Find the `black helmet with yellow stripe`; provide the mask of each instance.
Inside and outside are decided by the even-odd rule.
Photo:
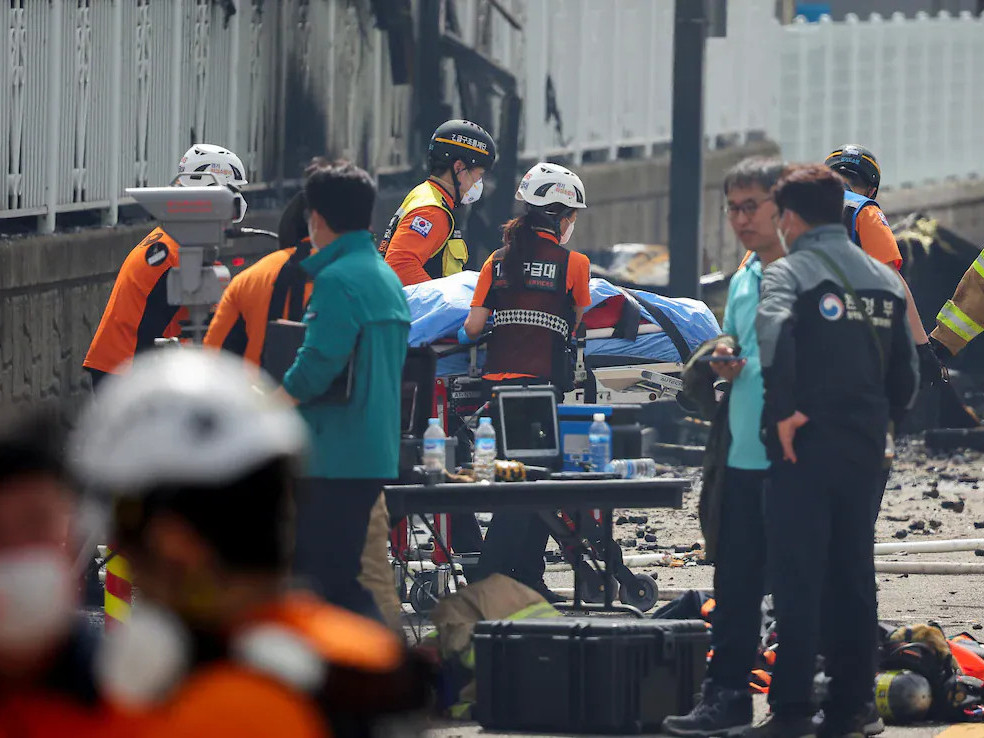
[[[837,172],[848,175],[853,179],[859,180],[867,186],[875,188],[875,195],[880,184],[881,173],[879,165],[873,153],[861,146],[853,144],[849,144],[837,148],[826,158],[825,165]]]
[[[487,171],[492,169],[496,156],[496,145],[490,134],[480,126],[472,122],[464,120],[450,120],[440,125],[435,131],[431,138],[428,151],[428,156],[431,166],[445,164],[450,166],[454,161],[461,160],[469,168],[482,167]]]

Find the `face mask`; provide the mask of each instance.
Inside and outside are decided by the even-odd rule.
[[[781,230],[777,228],[776,233],[780,243],[780,245],[784,253],[788,255],[789,251],[785,236]]]
[[[561,237],[560,242],[561,245],[566,245],[570,240],[574,231],[575,223],[572,222],[568,227]]]
[[[133,610],[126,624],[116,629],[105,641],[98,654],[95,666],[96,678],[102,690],[114,702],[131,708],[145,707],[162,700],[186,674],[191,661],[192,648],[190,634],[177,617],[149,602],[140,602]]]
[[[476,202],[481,198],[483,191],[483,180],[480,179],[474,183],[470,189],[461,197],[461,205],[467,205]]]
[[[13,549],[0,555],[0,651],[14,652],[25,651],[45,646],[68,631],[73,620],[76,598],[71,564],[60,549],[46,546]]]
[[[233,223],[239,223],[243,221],[247,208],[247,204],[243,196],[239,191],[234,189],[234,197],[236,205],[235,206],[238,211],[239,216],[233,219]]]

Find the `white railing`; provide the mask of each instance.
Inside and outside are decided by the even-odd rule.
[[[674,0],[539,0],[525,4],[524,115],[523,157],[528,159],[570,155],[577,163],[592,151],[613,157],[621,147],[646,149],[668,143],[671,138],[672,67],[674,28]],[[728,4],[727,37],[708,39],[705,72],[705,133],[713,147],[720,139],[741,140],[754,132],[766,133],[775,128],[775,54],[781,30],[775,17],[773,0],[744,0]],[[546,91],[549,78],[556,106],[550,105]],[[559,112],[560,126],[553,112]]]
[[[342,0],[240,0],[231,19],[211,0],[7,0],[0,9],[0,218],[37,216],[42,230],[52,230],[57,214],[77,210],[103,211],[105,223],[115,223],[125,187],[164,184],[173,176],[178,156],[194,141],[221,143],[241,154],[254,187],[296,178],[309,156],[325,153],[350,158],[378,173],[408,168],[411,89],[391,83],[389,49],[365,2]],[[757,133],[778,140],[787,160],[820,160],[835,145],[857,141],[874,150],[882,163],[886,188],[984,175],[984,137],[977,134],[978,121],[984,120],[984,21],[968,15],[860,20],[779,26],[772,0],[728,2],[726,36],[708,38],[705,71],[705,133],[710,146],[740,142]],[[612,159],[624,148],[646,157],[670,142],[674,0],[499,0],[523,28],[517,31],[486,0],[453,0],[461,38],[515,75],[523,102],[520,158]],[[447,90],[454,95],[453,65],[445,64]]]
[[[388,49],[371,20],[346,1],[239,0],[236,13],[227,19],[220,5],[208,0],[14,0],[0,5],[0,218],[39,216],[41,231],[54,229],[56,214],[76,210],[103,210],[105,223],[115,223],[125,187],[166,184],[174,175],[180,154],[194,142],[220,143],[238,152],[253,186],[262,187],[284,175],[295,179],[307,157],[328,152],[353,159],[376,170],[405,166],[409,92],[390,83]]]
[[[984,138],[978,129],[984,117],[984,21],[967,13],[955,16],[944,13],[932,18],[922,13],[912,20],[897,14],[887,21],[875,14],[865,23],[850,14],[844,22],[833,23],[826,17],[818,23],[797,22],[784,28],[780,53],[779,124],[775,135],[787,160],[820,161],[834,146],[857,142],[870,148],[880,160],[885,187],[913,186],[935,181],[984,175]]]

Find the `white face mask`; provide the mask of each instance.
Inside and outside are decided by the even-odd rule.
[[[13,549],[0,555],[0,651],[14,653],[43,647],[69,631],[73,620],[76,602],[76,588],[71,563],[61,550],[48,546],[38,546]]]
[[[239,217],[233,219],[232,223],[239,223],[243,221],[247,210],[247,202],[241,193],[237,190],[234,195],[234,199],[238,204],[238,209]]]
[[[776,228],[776,233],[780,243],[782,249],[785,254],[789,255],[789,249],[786,240],[785,234],[778,228]]]
[[[478,179],[472,186],[461,198],[461,205],[467,205],[476,202],[481,198],[484,188],[482,179]]]
[[[149,706],[164,699],[186,674],[191,661],[192,649],[189,632],[176,616],[150,602],[141,602],[133,609],[129,620],[106,638],[98,654],[95,666],[96,679],[101,689],[113,702],[133,708]]]
[[[568,227],[562,235],[560,239],[560,245],[566,245],[570,240],[574,231],[575,222],[571,222]]]

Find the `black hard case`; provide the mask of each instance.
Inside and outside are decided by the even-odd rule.
[[[704,620],[643,620],[565,617],[552,619],[478,622],[474,631],[477,689],[477,720],[487,729],[564,733],[600,733],[621,734],[657,732],[665,716],[690,712],[704,676],[710,638]]]

